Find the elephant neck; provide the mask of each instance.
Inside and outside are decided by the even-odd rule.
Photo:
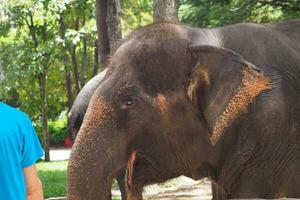
[[[214,148],[218,164],[214,169],[213,186],[217,192],[213,195],[215,199],[229,198],[273,198],[288,197],[295,194],[296,188],[300,184],[299,177],[291,175],[297,173],[300,163],[297,159],[297,149],[299,145],[296,138],[296,134],[287,129],[281,127],[288,123],[287,119],[283,118],[288,114],[281,110],[275,111],[282,113],[273,119],[272,125],[268,126],[262,119],[268,115],[265,109],[269,109],[269,106],[273,106],[269,100],[261,104],[258,103],[249,107],[249,112],[243,114],[231,126],[229,130],[225,131],[222,139]],[[260,108],[259,105],[265,105]],[[252,112],[255,108],[256,112]],[[280,109],[279,107],[274,109]]]

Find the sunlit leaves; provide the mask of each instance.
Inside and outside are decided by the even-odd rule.
[[[266,22],[277,21],[290,18],[300,18],[300,4],[293,0],[283,1],[257,0],[216,0],[212,1],[206,0],[197,1],[189,0],[181,0],[179,10],[179,18],[182,22],[201,27],[213,27],[237,23],[242,22],[253,22],[262,23]]]
[[[139,27],[144,26],[151,23],[153,21],[152,16],[152,1],[150,0],[123,0],[121,1],[122,13],[121,22],[123,35],[125,36],[127,35],[133,30]]]
[[[65,36],[66,36],[67,40],[67,42],[74,44],[72,45],[76,45],[82,40],[80,39],[84,36],[85,32],[84,29],[79,31],[77,31],[73,29],[67,29]]]

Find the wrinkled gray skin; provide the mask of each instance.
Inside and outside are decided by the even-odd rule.
[[[68,116],[67,127],[67,135],[68,133],[72,143],[74,143],[74,141],[82,124],[83,120],[85,114],[90,100],[94,92],[99,85],[100,85],[104,78],[107,71],[107,69],[106,69],[100,73],[87,82],[75,99],[71,109]],[[125,175],[125,170],[121,170],[117,173],[116,177],[121,192],[122,198],[122,200],[126,200],[127,199],[126,195],[124,179]],[[108,198],[111,199],[111,197]]]
[[[255,24],[247,23],[211,29],[201,29],[170,23],[153,24],[135,31],[122,43],[111,59],[109,70],[102,83],[95,91],[90,101],[84,121],[72,150],[68,168],[68,199],[73,200],[106,200],[109,195],[112,180],[118,170],[127,167],[127,188],[129,200],[142,200],[140,193],[144,185],[161,182],[191,171],[198,171],[200,176],[210,178],[213,182],[213,199],[246,198],[276,198],[283,197],[300,198],[300,64],[300,20],[291,20],[275,24]]]

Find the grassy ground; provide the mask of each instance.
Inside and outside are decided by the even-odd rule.
[[[60,161],[58,162],[47,162],[49,163],[43,162],[39,162],[37,165],[38,174],[43,184],[44,196],[45,198],[56,197],[66,196],[66,181],[67,167],[68,161]],[[114,189],[118,189],[116,181],[114,181],[113,186]],[[113,200],[119,200],[119,198],[115,197],[114,196]]]
[[[60,161],[58,162],[52,162],[48,163],[44,162],[39,162],[37,165],[38,174],[43,184],[44,194],[45,198],[63,196],[67,195],[66,194],[66,179],[67,161]]]

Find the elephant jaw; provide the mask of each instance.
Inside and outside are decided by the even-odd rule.
[[[131,152],[131,156],[130,154],[127,165],[126,180],[126,182],[128,189],[132,188],[133,184],[133,180],[134,166],[135,163],[137,158],[137,152],[138,151],[134,150]]]

